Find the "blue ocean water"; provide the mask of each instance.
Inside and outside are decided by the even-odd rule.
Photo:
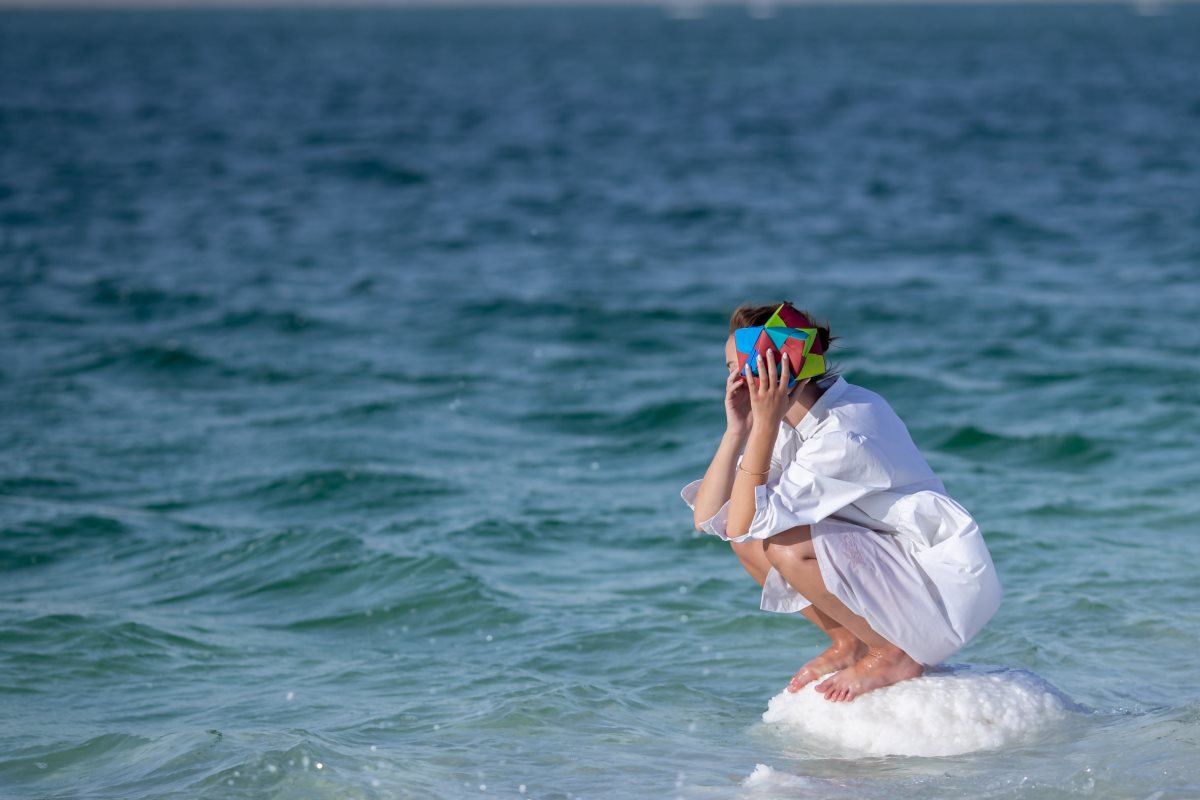
[[[0,12],[0,798],[810,797],[1181,798],[1198,797],[1200,597],[1200,332],[1200,7],[980,6],[782,8],[765,20],[729,6],[683,20],[654,9]],[[822,641],[804,620],[758,611],[758,590],[722,543],[694,532],[678,489],[704,472],[722,431],[723,344],[733,307],[785,299],[829,319],[845,377],[886,396],[952,494],[978,517],[1006,590],[1001,610],[955,662],[1032,671],[1080,704],[1069,724],[1002,748],[949,757],[841,757],[761,721],[768,702]]]

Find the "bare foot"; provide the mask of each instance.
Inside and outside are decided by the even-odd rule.
[[[861,659],[814,687],[816,691],[823,692],[826,699],[835,702],[851,701],[856,697],[878,688],[920,676],[924,671],[924,667],[898,648],[877,649],[871,648]]]
[[[787,687],[788,691],[794,693],[807,684],[825,675],[849,667],[869,653],[866,644],[856,638],[850,637],[845,639],[834,640],[830,647],[806,664],[796,673]]]

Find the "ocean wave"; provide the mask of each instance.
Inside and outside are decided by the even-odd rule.
[[[22,475],[12,477],[0,478],[0,496],[7,495],[22,495],[26,494],[51,495],[68,494],[78,489],[79,482],[72,479],[66,479],[41,475]]]
[[[281,530],[271,530],[254,536],[230,535],[216,542],[210,541],[210,537],[202,537],[189,547],[185,545],[172,561],[155,565],[155,582],[160,591],[148,601],[153,605],[169,605],[203,600],[214,604],[225,598],[251,595],[274,582],[284,580],[298,572],[319,568],[310,565],[330,558],[347,564],[344,553],[348,548],[356,553],[361,546],[359,538],[350,534],[321,530],[286,528]],[[199,560],[209,565],[198,574],[193,567]]]
[[[146,320],[162,316],[171,316],[179,313],[213,306],[218,301],[215,296],[199,290],[167,289],[152,285],[139,284],[114,276],[103,276],[95,279],[83,289],[87,300],[93,306],[127,310],[134,319]]]
[[[526,414],[517,419],[521,424],[545,427],[561,433],[586,434],[605,436],[653,433],[659,436],[665,429],[686,429],[690,423],[699,424],[712,415],[717,406],[711,399],[697,400],[677,399],[644,403],[628,411],[617,412],[600,408],[569,410],[550,409]]]
[[[451,493],[454,489],[447,484],[424,475],[369,467],[303,470],[263,481],[233,495],[230,499],[252,501],[268,508],[281,508],[335,502],[342,504],[352,503],[358,509],[376,509],[393,508],[400,504]]]
[[[211,320],[189,326],[187,332],[209,331],[222,332],[255,330],[285,334],[309,333],[319,331],[324,332],[334,327],[332,322],[314,314],[294,309],[247,308],[233,311],[223,311]]]
[[[113,368],[126,367],[153,373],[181,374],[191,372],[222,372],[220,362],[175,339],[167,339],[160,342],[120,342],[108,345],[94,346],[79,355],[80,360],[52,368],[49,372],[56,375],[76,375]]]
[[[436,553],[407,554],[393,552],[388,537],[369,544],[359,534],[327,529],[287,528],[248,538],[231,538],[216,548],[202,538],[181,550],[171,566],[153,565],[153,582],[144,591],[149,607],[183,606],[222,609],[222,613],[242,618],[258,627],[285,630],[337,630],[348,633],[356,629],[409,624],[428,632],[454,632],[469,624],[496,625],[518,621],[513,597],[452,557]],[[198,575],[194,565],[202,560],[208,567]]]
[[[1078,433],[1019,435],[997,433],[971,425],[953,428],[937,445],[940,450],[976,460],[982,460],[999,457],[1011,460],[1021,459],[1025,464],[1062,467],[1091,465],[1112,459],[1113,453],[1093,439]]]
[[[684,322],[695,325],[697,330],[712,329],[728,322],[728,311],[709,307],[696,309],[681,305],[666,305],[660,295],[638,298],[622,298],[623,302],[617,303],[600,298],[575,299],[569,296],[555,298],[551,301],[497,293],[493,296],[479,299],[465,299],[460,305],[460,316],[473,320],[492,320],[504,324],[518,323],[526,326],[532,321],[567,322],[572,327],[566,332],[585,331],[590,340],[620,341],[645,335],[647,326]],[[669,338],[654,339],[659,346],[666,347],[672,343]]]
[[[240,594],[239,599],[261,605],[264,601],[277,610],[272,621],[259,622],[260,627],[288,631],[326,631],[357,637],[363,629],[401,631],[406,639],[413,635],[457,637],[470,627],[491,629],[518,624],[526,616],[516,608],[518,599],[482,579],[479,575],[448,556],[432,555],[411,557],[374,553],[369,560],[347,565],[319,566],[303,569]],[[322,597],[320,609],[305,604],[305,598]]]
[[[263,354],[260,362],[235,363],[215,354],[215,349],[206,349],[197,341],[183,339],[190,334],[185,332],[153,341],[121,340],[86,345],[48,365],[44,373],[54,376],[72,376],[113,371],[144,375],[148,378],[163,378],[171,380],[233,382],[259,384],[276,384],[297,382],[318,374],[320,369],[307,364],[297,369],[287,362],[288,353],[272,359],[271,354]]]
[[[151,742],[148,737],[126,732],[110,732],[84,739],[80,742],[57,746],[32,747],[6,758],[0,756],[0,773],[13,780],[45,781],[46,777],[62,770],[69,772],[79,770],[82,764],[112,758],[121,752],[135,749]]]
[[[413,402],[412,397],[387,397],[355,402],[337,406],[333,408],[272,415],[254,419],[246,424],[251,427],[264,428],[284,428],[294,426],[306,426],[316,424],[327,424],[364,421],[410,410]]]
[[[394,188],[411,187],[426,183],[431,179],[425,172],[401,164],[382,156],[369,155],[336,159],[317,159],[308,161],[306,171],[311,175],[327,175],[359,182],[377,183],[381,185]]]
[[[44,673],[51,670],[58,679],[106,683],[137,675],[161,676],[164,669],[177,670],[190,663],[212,668],[215,662],[235,662],[241,658],[241,649],[218,644],[216,631],[195,623],[163,618],[142,612],[120,613],[64,610],[18,616],[22,609],[9,607],[0,635],[0,644],[5,648],[5,662],[21,677],[9,676],[10,688],[37,690],[44,685]],[[130,618],[132,613],[139,613],[139,619]]]
[[[55,516],[51,519],[35,519],[7,525],[0,534],[0,569],[16,569],[45,566],[61,559],[65,560],[77,555],[82,547],[109,547],[116,541],[133,533],[133,528],[116,518],[97,514]]]
[[[359,465],[354,467],[304,469],[273,475],[239,475],[222,478],[210,484],[193,484],[186,495],[172,494],[169,498],[142,502],[141,509],[161,512],[203,508],[213,504],[246,504],[263,511],[309,510],[313,513],[332,510],[377,512],[411,507],[423,500],[454,493],[457,489],[448,483],[425,476],[383,467]]]

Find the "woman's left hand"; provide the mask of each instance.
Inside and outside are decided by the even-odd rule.
[[[756,428],[761,424],[769,426],[769,430],[776,429],[794,400],[797,392],[806,381],[797,381],[789,392],[788,385],[791,379],[791,367],[786,353],[782,356],[780,374],[776,375],[773,351],[768,351],[765,359],[759,355],[757,365],[758,379],[751,375],[748,363],[744,369],[744,373],[749,391],[753,423]]]

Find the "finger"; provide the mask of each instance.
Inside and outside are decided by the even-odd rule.
[[[776,388],[776,382],[774,352],[773,350],[768,349],[766,353],[767,367],[767,388],[769,392]]]
[[[791,370],[790,359],[787,353],[783,352],[781,359],[781,386],[790,391],[789,386],[791,379]]]

